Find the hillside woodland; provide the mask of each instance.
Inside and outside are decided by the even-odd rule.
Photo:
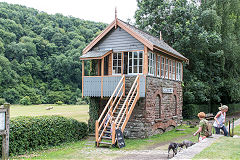
[[[81,64],[79,57],[82,53],[83,48],[106,27],[106,24],[93,22],[71,17],[67,17],[60,14],[51,15],[34,9],[18,5],[12,5],[5,3],[0,3],[0,98],[4,98],[11,103],[30,103],[34,104],[63,102],[69,104],[77,103],[80,99],[81,95]],[[138,4],[138,8],[135,14],[136,26],[157,37],[158,37],[161,30],[165,43],[166,42],[189,59],[190,63],[185,65],[183,82],[184,96],[184,105],[193,104],[206,104],[235,103],[240,102],[240,0],[202,0],[201,4],[197,1],[179,0],[175,1],[161,0],[137,0]],[[89,62],[86,66],[86,73],[90,72],[91,65]]]
[[[12,5],[0,2],[0,97],[5,98],[6,102],[28,104],[55,103],[58,101],[69,104],[73,104],[77,102],[81,96],[81,63],[79,58],[82,53],[82,49],[98,34],[106,27],[106,24],[93,22],[71,17],[67,17],[60,14],[51,15],[37,10],[19,5]],[[86,73],[89,69],[89,63],[86,67]]]

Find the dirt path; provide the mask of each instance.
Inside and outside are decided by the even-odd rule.
[[[170,159],[174,160],[187,159],[191,159],[197,154],[207,147],[208,147],[218,139],[224,135],[217,135],[215,134],[211,137],[213,138],[207,138],[206,141],[202,142],[203,143],[198,143],[187,149],[184,149],[180,152],[174,157],[171,157],[167,158],[168,154],[166,149],[169,142],[167,142],[156,144],[147,148],[146,150],[132,151],[128,151],[122,152],[123,156],[121,156],[114,159],[117,160],[163,160]],[[174,139],[173,141],[176,141],[187,138],[188,137],[192,135],[187,135],[182,137]],[[234,122],[235,126],[240,125],[240,119],[239,119]],[[165,150],[161,147],[165,146]]]

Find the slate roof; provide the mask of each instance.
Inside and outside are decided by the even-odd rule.
[[[90,51],[85,54],[81,56],[80,55],[80,59],[89,58],[96,58],[104,56],[107,52],[112,51],[110,50],[106,50],[102,51]]]
[[[157,38],[137,28],[119,19],[118,20],[120,21],[126,25],[127,25],[127,27],[134,31],[136,33],[150,43],[164,50],[174,54],[185,59],[188,59],[181,54],[171,47],[166,43],[164,41]]]

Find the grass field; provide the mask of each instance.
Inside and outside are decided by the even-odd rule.
[[[47,104],[42,104],[40,105],[27,105],[29,106],[23,105],[11,105],[10,110],[10,117],[25,116],[33,116],[52,115],[60,115],[66,117],[70,117],[82,122],[87,122],[87,121],[89,117],[88,110],[89,112],[89,106],[87,105],[65,105]],[[47,106],[48,108],[49,106],[53,106],[53,109],[49,110],[46,110]]]
[[[98,148],[95,147],[94,139],[93,137],[90,141],[89,139],[73,143],[65,144],[61,146],[53,147],[52,149],[35,152],[31,154],[25,155],[24,156],[12,157],[14,159],[95,159],[99,160],[102,159],[113,159],[119,156],[121,156],[121,152],[119,153],[120,150],[117,148],[112,148],[109,150]],[[152,146],[161,143],[167,143],[172,140],[176,138],[179,138],[188,135],[192,135],[192,133],[197,129],[195,128],[190,128],[187,126],[182,126],[178,128],[185,129],[184,132],[174,130],[167,132],[164,133],[160,135],[151,136],[151,137],[143,139],[125,139],[126,147],[120,149],[123,151],[142,150],[148,149]],[[193,140],[191,141],[197,141],[197,137],[190,136],[183,139]],[[164,150],[166,150],[168,146],[164,145]],[[182,141],[182,138],[177,141]]]
[[[223,137],[219,139],[209,147],[204,149],[201,153],[195,156],[194,159],[216,159],[216,160],[220,159],[224,159],[235,160],[240,159],[240,138],[224,137]],[[238,125],[234,130],[234,134],[240,136],[240,125]]]

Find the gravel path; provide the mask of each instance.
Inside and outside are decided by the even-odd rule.
[[[206,141],[198,143],[192,146],[187,149],[183,150],[183,151],[178,153],[173,159],[172,157],[172,160],[187,159],[192,159],[195,155],[199,153],[203,150],[208,147],[219,138],[223,136],[224,135],[220,135],[214,134],[212,137],[214,138],[207,138]],[[238,119],[238,120],[234,122],[234,126],[240,125],[240,119]]]
[[[145,150],[141,150],[125,151],[120,154],[123,155],[114,159],[117,160],[163,160],[170,159],[166,157],[169,155],[168,154],[166,150],[160,149],[159,151],[159,148],[154,148],[156,149]],[[172,160],[192,159],[196,154],[197,154],[207,147],[208,147],[213,143],[219,138],[223,136],[224,135],[218,135],[214,134],[211,138],[208,138],[203,141],[205,142],[201,142],[196,144],[192,146],[187,149],[184,149],[172,158],[171,156],[170,158]],[[238,119],[238,120],[234,122],[234,126],[240,125],[240,119]]]

